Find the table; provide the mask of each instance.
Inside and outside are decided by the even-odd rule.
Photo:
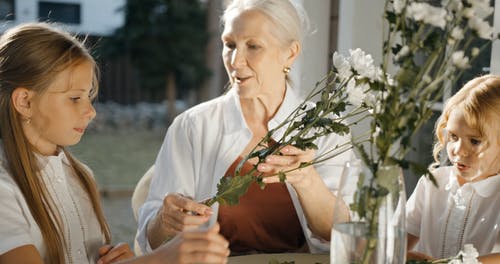
[[[314,263],[328,264],[330,261],[328,254],[318,254],[296,253],[284,253],[282,254],[259,254],[247,255],[241,256],[229,257],[228,262],[230,264],[267,264],[273,259],[280,261],[278,262],[290,261],[294,261],[295,264],[316,264]]]

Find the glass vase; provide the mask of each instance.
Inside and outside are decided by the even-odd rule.
[[[345,164],[337,195],[337,200],[334,206],[334,223],[332,228],[330,258],[332,264],[362,264],[375,263],[380,264],[405,263],[406,251],[405,209],[406,201],[406,196],[402,171],[398,165],[381,166],[373,173],[359,161],[350,161]]]

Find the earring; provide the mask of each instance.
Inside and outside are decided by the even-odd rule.
[[[286,67],[286,65],[283,69],[283,71],[285,74],[286,76],[290,71],[290,67]]]
[[[28,126],[31,122],[31,118],[27,118],[26,120],[26,124],[28,124]]]

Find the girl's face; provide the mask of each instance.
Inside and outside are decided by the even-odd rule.
[[[240,97],[247,98],[255,97],[264,93],[272,93],[278,89],[284,88],[285,80],[285,76],[283,72],[283,67],[292,65],[293,59],[277,38],[272,33],[272,29],[274,25],[267,16],[257,11],[246,11],[242,13],[234,12],[227,18],[222,36],[223,48],[222,56],[227,73],[234,87],[238,90]]]
[[[93,83],[93,66],[89,61],[84,61],[59,73],[44,93],[40,95],[35,95],[33,102],[33,110],[30,123],[24,125],[26,135],[31,144],[42,154],[47,155],[53,155],[57,153],[58,146],[68,146],[73,145],[79,142],[90,121],[95,117],[96,113],[91,101],[90,95]]]
[[[500,171],[500,150],[499,141],[497,133],[490,133],[482,138],[478,130],[468,126],[462,111],[459,107],[450,112],[446,127],[446,133],[447,143],[446,147],[448,156],[454,167],[458,176],[460,182],[479,180],[495,175]]]

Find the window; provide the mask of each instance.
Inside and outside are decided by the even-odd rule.
[[[3,20],[13,20],[15,19],[15,15],[14,10],[15,12],[14,0],[0,0],[0,21]]]
[[[81,11],[80,4],[66,3],[60,3],[45,1],[40,1],[38,7],[38,15],[40,21],[48,21],[65,23],[72,24],[80,24],[81,20]]]

